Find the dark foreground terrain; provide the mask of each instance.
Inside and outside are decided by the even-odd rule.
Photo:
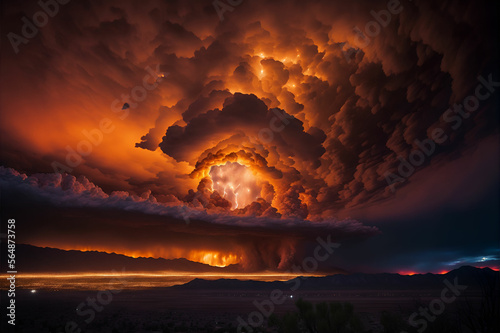
[[[385,287],[374,290],[362,276],[351,276],[343,285],[327,286],[336,280],[330,277],[304,279],[300,285],[289,282],[260,282],[229,280],[206,281],[196,280],[181,286],[165,288],[110,290],[51,290],[45,289],[16,291],[16,327],[5,326],[6,318],[2,318],[3,332],[116,332],[254,332],[457,332],[498,332],[499,313],[498,272],[468,268],[463,268],[452,274],[428,276],[429,281],[439,283],[433,288],[409,288],[403,284],[397,286],[393,275],[378,275],[377,283]],[[6,300],[6,290],[1,291],[2,300]],[[354,289],[356,279],[361,288]],[[419,280],[418,276],[409,281]]]
[[[258,322],[260,316],[250,316],[254,312],[265,312],[271,307],[264,307],[265,311],[260,311],[254,303],[263,304],[270,299],[269,293],[252,291],[217,291],[201,290],[191,291],[171,290],[167,289],[136,290],[126,290],[115,294],[109,304],[101,304],[97,299],[98,291],[38,291],[34,294],[25,290],[18,293],[17,298],[16,328],[18,332],[66,332],[65,327],[75,325],[75,329],[67,332],[78,332],[78,328],[86,332],[237,332],[238,316],[247,322]],[[362,332],[385,332],[381,323],[382,314],[387,312],[406,321],[412,312],[418,312],[420,306],[428,307],[431,301],[440,298],[441,290],[383,292],[385,291],[362,291],[341,292],[296,292],[287,296],[283,304],[275,306],[273,313],[278,317],[298,311],[296,301],[301,298],[315,304],[323,302],[347,302],[351,303],[362,324]],[[482,300],[480,293],[468,292],[449,305],[439,317],[450,317],[462,310],[467,310],[467,301],[478,310]],[[260,329],[249,326],[256,331],[274,331],[267,328],[267,319]],[[96,299],[96,311],[88,302],[88,297]],[[79,314],[76,309],[81,303],[85,303]],[[91,320],[92,313],[96,316]]]

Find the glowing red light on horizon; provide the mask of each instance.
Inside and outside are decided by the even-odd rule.
[[[403,270],[403,271],[396,272],[401,275],[407,275],[409,276],[417,274],[426,274],[421,272],[409,271]],[[482,269],[484,268],[488,268],[493,270],[496,271],[500,271],[499,267],[497,266],[474,266],[474,267]],[[443,275],[448,273],[452,270],[443,270],[445,269],[435,272],[430,272],[430,273]]]
[[[488,268],[495,271],[500,271],[500,267],[498,266],[480,266],[482,267],[477,266],[476,267],[481,269]]]

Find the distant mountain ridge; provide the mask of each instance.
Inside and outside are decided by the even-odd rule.
[[[309,277],[305,279],[299,277],[286,282],[280,282],[245,281],[230,279],[207,280],[199,279],[195,279],[183,285],[171,287],[171,288],[196,290],[197,289],[218,290],[216,289],[247,290],[271,290],[275,289],[288,290],[297,283],[293,280],[300,279],[300,290],[408,290],[441,289],[445,287],[444,281],[447,280],[453,285],[456,277],[458,285],[465,285],[472,289],[478,289],[485,283],[496,283],[498,288],[500,280],[500,273],[496,271],[486,268],[481,269],[470,266],[463,266],[444,274],[435,274],[429,273],[425,274],[405,275],[394,273],[367,274],[361,273],[347,274],[339,274],[323,277]]]
[[[495,281],[500,284],[500,273],[487,268],[482,269],[469,266],[463,266],[444,274],[416,274],[411,276],[394,273],[364,274],[366,273],[338,274],[321,277],[296,278],[286,282],[277,281],[271,282],[229,279],[207,280],[197,278],[183,285],[175,286],[170,288],[199,290],[203,289],[218,290],[230,289],[239,290],[271,290],[275,289],[288,290],[296,283],[295,279],[300,279],[300,290],[382,290],[441,289],[445,286],[442,282],[446,279],[452,283],[456,277],[459,284],[477,288],[485,281]],[[143,258],[134,258],[119,254],[94,251],[63,250],[47,247],[43,248],[25,244],[16,244],[16,267],[19,272],[28,273],[43,272],[47,273],[68,272],[109,272],[114,269],[120,271],[124,268],[126,272],[139,271],[149,272],[162,271],[171,271],[197,273],[245,273],[239,265],[232,265],[225,267],[216,267],[183,259]],[[2,260],[0,265],[3,272],[8,270],[5,266],[8,260]]]

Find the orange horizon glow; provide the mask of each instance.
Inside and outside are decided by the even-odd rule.
[[[63,289],[92,290],[99,290],[104,288],[111,289],[145,289],[159,287],[168,287],[185,284],[197,278],[203,278],[204,280],[235,279],[242,281],[250,280],[267,282],[282,281],[286,281],[299,277],[297,276],[320,277],[325,275],[313,274],[296,274],[288,272],[275,272],[267,271],[259,273],[198,273],[178,271],[157,271],[153,272],[135,271],[125,272],[116,271],[112,272],[45,273],[22,273],[16,274],[16,288],[33,290],[42,289],[56,290]],[[0,274],[0,290],[5,290],[9,288],[7,278],[10,276],[6,274]]]
[[[35,245],[41,247],[49,247],[67,251],[76,250],[74,251],[89,252],[100,252],[108,254],[114,254],[123,255],[132,258],[148,258],[172,260],[173,259],[186,259],[190,261],[205,264],[214,267],[225,267],[242,262],[242,256],[232,253],[223,253],[219,251],[190,250],[188,251],[181,249],[174,248],[170,249],[163,249],[160,251],[157,249],[153,251],[149,250],[144,251],[116,250],[105,249],[100,247],[73,247],[46,245]]]
[[[445,269],[437,271],[431,272],[419,272],[406,270],[398,271],[397,274],[403,275],[407,275],[409,276],[419,274],[425,274],[429,273],[436,274],[442,274],[440,275],[446,274],[453,270],[454,269],[448,270],[443,270]],[[480,266],[470,265],[473,267],[481,269],[488,268],[495,271],[500,271],[498,266]],[[455,269],[459,267],[454,268]]]
[[[109,272],[95,271],[86,271],[88,272],[66,273],[54,273],[50,272],[32,273],[17,273],[16,276],[26,278],[69,278],[92,277],[105,277],[128,276],[141,276],[150,277],[173,276],[213,277],[271,277],[294,278],[300,276],[305,276],[316,277],[327,276],[324,274],[318,274],[302,272],[298,273],[273,271],[266,271],[255,273],[239,273],[223,272],[219,273],[215,272],[202,272],[176,271],[127,271],[113,271]],[[0,278],[9,277],[9,274],[0,274]]]

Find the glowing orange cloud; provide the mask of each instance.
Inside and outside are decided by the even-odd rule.
[[[239,257],[235,254],[230,253],[228,254],[223,254],[219,252],[203,251],[191,251],[188,255],[186,259],[193,261],[202,263],[207,264],[211,266],[221,267],[225,267],[230,265],[239,263],[241,261],[241,257]]]

